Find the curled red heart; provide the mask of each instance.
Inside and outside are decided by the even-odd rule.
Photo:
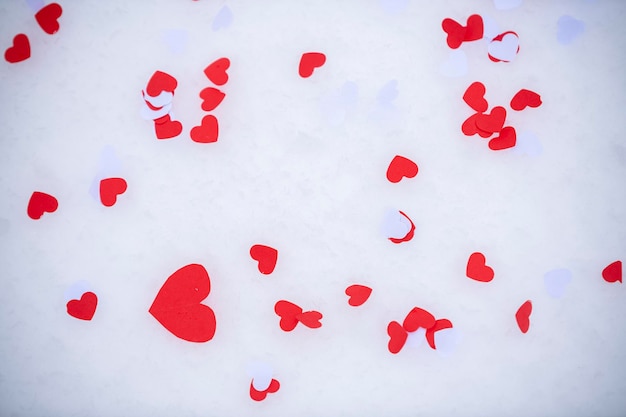
[[[205,68],[204,72],[210,81],[216,85],[220,86],[226,84],[229,78],[227,72],[226,72],[230,66],[230,60],[225,57],[218,59]]]
[[[486,92],[486,89],[483,83],[477,81],[468,86],[463,96],[463,100],[474,110],[480,113],[484,113],[488,108],[488,103],[484,96]]]
[[[31,195],[27,208],[27,213],[30,218],[35,220],[40,219],[45,212],[52,213],[56,211],[58,207],[58,202],[56,198],[51,195],[36,191]]]
[[[401,238],[397,238],[389,237],[388,239],[392,242],[396,244],[401,244],[399,243],[407,242],[413,239],[415,230],[415,226],[411,219],[404,213],[404,212],[400,211],[398,212],[403,216],[409,221],[411,226],[409,231],[405,236]]]
[[[525,89],[522,89],[515,94],[510,103],[510,107],[514,110],[519,111],[524,110],[527,106],[533,108],[539,107],[542,103],[540,95],[533,91]]]
[[[445,329],[452,328],[453,326],[451,322],[447,319],[438,319],[432,327],[427,329],[425,336],[427,341],[429,345],[432,349],[436,349],[435,341],[434,336],[437,331]]]
[[[250,393],[250,398],[256,401],[261,401],[265,399],[268,393],[274,393],[278,391],[280,387],[279,381],[275,379],[272,379],[267,389],[263,391],[259,391],[254,388],[252,381],[251,381],[249,393]]]
[[[177,337],[192,342],[206,342],[212,339],[216,330],[216,321],[214,312],[209,306],[200,303],[210,294],[210,278],[205,268],[198,264],[189,264],[174,272],[165,282],[158,293],[149,309],[150,314],[169,331]]]
[[[98,300],[96,295],[92,292],[86,292],[81,296],[80,300],[71,300],[66,304],[67,313],[71,316],[79,319],[88,321],[92,319],[95,313],[97,305]]]
[[[23,61],[29,58],[31,54],[29,41],[28,37],[24,34],[17,34],[13,40],[13,45],[6,50],[4,56],[6,61],[10,63],[15,63]]]
[[[514,147],[516,144],[516,130],[512,127],[508,126],[503,128],[500,132],[498,136],[490,140],[488,145],[490,149],[495,151],[500,150],[508,149]]]
[[[371,294],[372,289],[363,285],[355,284],[346,288],[345,293],[349,298],[348,303],[351,306],[360,306],[365,303]]]
[[[271,247],[263,245],[255,244],[250,249],[250,256],[258,262],[258,270],[263,274],[271,274],[275,268],[277,262],[278,252],[277,250]]]
[[[60,5],[56,3],[50,3],[39,10],[35,15],[36,20],[44,32],[48,34],[54,34],[59,30],[59,26],[58,19],[62,14],[62,9]]]
[[[517,311],[515,315],[516,320],[519,327],[522,333],[526,333],[529,329],[530,323],[530,316],[532,312],[532,304],[530,300],[524,302]]]
[[[495,106],[488,115],[487,113],[479,114],[476,118],[476,124],[477,128],[485,132],[489,132],[493,133],[501,131],[506,119],[506,108],[499,106]]]
[[[466,273],[467,277],[481,282],[490,282],[494,277],[494,272],[492,268],[486,265],[486,259],[484,255],[480,252],[476,252],[471,254],[468,261],[466,269]]]
[[[617,282],[617,281],[622,282],[622,261],[618,260],[608,265],[602,272],[602,276],[604,280],[610,283]]]
[[[318,68],[324,65],[326,61],[326,57],[323,53],[317,52],[309,52],[302,54],[299,65],[299,75],[303,78],[307,78],[311,76],[316,68]]]
[[[171,120],[170,116],[168,113],[164,116],[154,120],[155,132],[157,139],[168,139],[173,138],[179,135],[182,131],[182,125],[179,121],[175,121]]]
[[[193,141],[200,143],[212,143],[217,141],[218,139],[219,130],[218,121],[216,117],[212,115],[207,115],[203,117],[200,127],[199,125],[191,129],[190,136]]]
[[[393,183],[397,183],[401,181],[404,177],[408,178],[412,178],[416,176],[418,172],[418,167],[416,163],[409,159],[400,155],[396,155],[392,160],[389,165],[386,174],[388,180]]]
[[[313,310],[312,311],[308,311],[300,313],[296,315],[296,319],[301,323],[307,327],[312,328],[318,328],[322,326],[321,320],[323,316],[320,312]]]
[[[408,332],[413,332],[420,328],[429,329],[435,325],[436,319],[432,314],[425,310],[418,307],[414,307],[407,315],[403,323],[402,327]]]
[[[466,26],[462,25],[451,18],[447,18],[442,21],[442,28],[447,35],[446,41],[449,47],[456,50],[464,41],[472,41],[482,39],[484,30],[483,20],[481,16],[475,14],[468,17]]]
[[[403,347],[406,342],[408,335],[407,331],[397,321],[393,321],[388,324],[387,331],[388,336],[389,335],[390,339],[388,343],[388,350],[393,354],[397,354]]]
[[[107,178],[100,181],[100,195],[101,201],[104,206],[110,207],[114,205],[117,200],[117,196],[124,193],[127,189],[127,185],[126,181],[122,178]]]
[[[203,101],[200,107],[205,111],[212,111],[222,102],[225,97],[225,93],[213,87],[207,87],[200,92],[200,97]]]
[[[156,71],[149,80],[145,91],[149,96],[153,97],[157,97],[164,91],[168,92],[173,93],[177,86],[177,80],[172,76],[164,72],[160,71]]]
[[[276,314],[280,317],[279,325],[282,330],[286,332],[292,331],[297,325],[299,321],[298,316],[300,314],[303,312],[302,308],[295,304],[285,300],[279,300],[275,305],[274,310]]]

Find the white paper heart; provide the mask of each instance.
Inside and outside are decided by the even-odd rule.
[[[259,391],[264,391],[270,386],[273,374],[273,370],[270,364],[264,362],[258,361],[250,361],[247,366],[247,372],[251,379],[252,377],[252,384],[255,389]]]
[[[441,64],[440,69],[440,73],[445,76],[450,77],[460,77],[466,75],[468,71],[468,62],[466,53],[462,49],[451,50],[446,60]]]
[[[410,221],[397,210],[393,209],[387,211],[384,216],[383,221],[381,227],[381,231],[383,235],[387,238],[394,238],[399,239],[404,238],[411,229],[411,225]]]
[[[501,41],[492,40],[489,44],[488,49],[489,55],[495,58],[505,62],[510,62],[516,57],[519,46],[519,38],[514,34],[511,33],[504,35]]]
[[[171,92],[166,91],[162,91],[158,96],[154,97],[147,94],[144,89],[142,92],[142,97],[154,107],[162,107],[172,102],[174,94]]]

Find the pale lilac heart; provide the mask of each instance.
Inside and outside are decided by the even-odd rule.
[[[510,10],[518,7],[522,5],[522,0],[494,0],[494,5],[497,10]]]
[[[174,54],[180,54],[184,51],[187,44],[188,36],[187,30],[183,29],[164,29],[162,35],[163,39],[170,49],[170,52]]]
[[[250,361],[247,366],[247,372],[249,376],[252,380],[252,384],[257,391],[264,391],[270,386],[273,374],[273,370],[270,364],[264,362],[258,361]]]
[[[445,357],[451,355],[457,348],[461,340],[461,335],[458,329],[454,327],[440,330],[434,333],[434,341],[436,349],[436,352],[440,355]]]
[[[466,53],[462,49],[457,49],[449,52],[447,59],[441,64],[440,69],[441,74],[447,77],[460,77],[466,75],[468,71],[468,61]]]
[[[583,21],[574,18],[568,15],[563,15],[558,19],[557,26],[557,39],[559,43],[563,45],[567,45],[571,43],[585,31],[585,25]]]
[[[502,32],[502,31],[497,21],[490,16],[485,14],[481,15],[483,22],[483,39],[484,39],[490,42],[492,40]]]
[[[405,346],[413,348],[419,348],[423,344],[424,344],[426,340],[425,336],[426,332],[426,329],[420,327],[416,331],[407,333],[409,334],[405,343]]]
[[[145,120],[155,120],[164,116],[171,113],[172,103],[163,106],[160,110],[154,110],[150,109],[146,103],[142,101],[142,105],[140,111],[141,117]]]
[[[356,83],[349,81],[342,85],[339,89],[333,91],[320,99],[320,111],[329,124],[333,126],[338,126],[343,124],[349,112],[353,111],[356,107],[358,99],[358,87]]]
[[[218,12],[215,17],[212,23],[212,31],[219,31],[217,30],[228,28],[231,24],[233,20],[233,13],[227,5],[224,5]]]
[[[377,95],[377,100],[378,104],[382,107],[393,107],[393,102],[399,94],[397,86],[398,84],[397,80],[393,79],[386,83],[379,91]]]
[[[380,0],[379,3],[381,7],[386,13],[391,14],[398,14],[405,10],[408,6],[409,0]]]
[[[498,59],[502,61],[510,62],[516,57],[519,45],[519,38],[514,34],[510,33],[503,36],[502,41],[491,41],[488,47],[488,51],[491,56]]]
[[[411,225],[410,221],[397,210],[393,209],[389,209],[385,214],[381,226],[381,231],[383,235],[387,238],[392,238],[399,239],[403,238],[408,234],[411,229]]]
[[[570,270],[566,269],[557,269],[546,272],[544,275],[544,285],[548,294],[549,295],[554,298],[561,298],[565,293],[567,285],[571,282],[572,278],[572,274]]]
[[[537,135],[532,132],[527,131],[523,131],[517,135],[516,144],[514,148],[513,147],[513,152],[521,155],[524,154],[533,157],[539,156],[543,152],[543,148],[541,143]]]

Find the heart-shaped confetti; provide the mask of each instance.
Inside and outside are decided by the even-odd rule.
[[[151,110],[158,110],[171,103],[174,95],[173,92],[163,90],[158,96],[154,97],[150,96],[142,90],[142,95],[148,106]]]
[[[511,62],[519,52],[519,37],[516,32],[509,31],[498,35],[488,44],[488,55],[491,60],[495,62]]]
[[[399,214],[405,218],[409,223],[410,224],[410,228],[409,230],[404,237],[399,238],[393,237],[388,237],[389,240],[395,244],[399,244],[405,242],[407,242],[413,239],[415,230],[415,226],[411,219],[403,212],[399,210]]]
[[[418,307],[414,307],[407,315],[403,323],[402,327],[408,332],[413,332],[420,328],[429,329],[435,325],[436,319],[432,314],[425,310]]]
[[[157,97],[163,92],[173,93],[177,86],[177,79],[170,75],[164,72],[160,71],[155,71],[155,72],[148,81],[145,91],[149,96],[153,97]]]
[[[170,114],[166,114],[166,115],[158,119],[154,119],[155,127],[155,134],[158,139],[168,139],[176,137],[181,134],[182,130],[182,124],[178,121],[174,121],[170,119]]]
[[[490,149],[495,151],[500,150],[508,149],[514,147],[516,144],[516,130],[512,127],[508,126],[501,129],[499,136],[498,136],[490,140],[488,145]]]
[[[602,272],[602,276],[604,280],[610,283],[618,282],[622,283],[622,260],[617,260],[604,268]]]
[[[203,101],[201,105],[202,110],[207,111],[212,111],[222,102],[225,97],[225,93],[224,93],[218,89],[211,87],[203,89],[200,93],[200,97]]]
[[[494,272],[492,268],[486,265],[486,259],[484,255],[479,252],[475,252],[470,255],[467,265],[466,269],[466,273],[467,277],[481,282],[489,282],[493,280],[494,276]]]
[[[279,381],[275,379],[272,379],[267,389],[262,391],[255,389],[254,385],[254,381],[255,380],[251,381],[250,388],[249,392],[250,398],[256,401],[260,401],[264,400],[269,393],[274,393],[278,391],[280,387]]]
[[[42,8],[35,14],[35,18],[40,27],[48,34],[52,34],[56,33],[59,29],[59,25],[58,20],[62,13],[62,9],[60,5],[56,3],[50,3]]]
[[[429,345],[432,349],[436,349],[435,338],[435,333],[441,330],[447,329],[453,327],[452,323],[447,319],[437,319],[432,327],[431,327],[426,330],[425,337]]]
[[[207,115],[202,118],[201,125],[192,128],[190,134],[191,139],[195,142],[202,143],[210,143],[217,142],[219,133],[218,121],[216,117],[212,115]]]
[[[296,315],[296,319],[301,323],[307,327],[312,328],[318,328],[322,326],[321,320],[323,316],[320,312],[316,311],[306,311]]]
[[[53,196],[39,191],[35,191],[31,196],[27,208],[27,213],[30,218],[36,220],[40,219],[43,214],[47,212],[52,213],[56,211],[58,207],[58,203],[57,199]]]
[[[516,145],[514,149],[517,153],[521,154],[525,154],[532,157],[537,157],[543,152],[543,148],[539,139],[535,133],[527,131],[525,131],[517,135]]]
[[[486,91],[485,85],[483,83],[476,81],[471,84],[466,90],[463,96],[463,100],[474,110],[480,113],[484,113],[488,108],[488,101],[484,98]]]
[[[485,132],[489,132],[493,133],[501,131],[505,122],[506,116],[506,108],[499,106],[497,106],[492,109],[490,113],[486,113],[480,114],[476,117],[476,124],[477,128]]]
[[[530,316],[532,312],[532,304],[530,300],[525,301],[517,311],[515,315],[516,320],[519,327],[522,333],[526,333],[529,329],[530,323]]]
[[[416,176],[418,172],[418,167],[416,163],[409,159],[400,155],[396,155],[392,160],[389,165],[386,174],[388,180],[393,183],[398,183],[404,178],[412,178]]]
[[[286,332],[292,331],[297,325],[299,321],[298,316],[303,312],[302,308],[295,304],[285,300],[279,300],[275,305],[274,310],[276,314],[280,317],[279,325],[282,330]]]
[[[407,331],[396,321],[391,321],[387,327],[387,334],[389,335],[390,339],[388,343],[388,350],[393,354],[397,354],[402,348],[405,345],[408,335]]]
[[[475,14],[468,17],[466,26],[462,25],[451,18],[447,18],[442,21],[442,28],[447,35],[446,41],[449,47],[456,50],[463,42],[473,41],[482,39],[483,35],[483,21],[481,16]]]
[[[274,270],[277,262],[278,252],[277,250],[271,247],[263,245],[257,244],[250,247],[250,256],[258,262],[258,270],[263,274],[271,274]]]
[[[514,110],[519,111],[523,110],[527,107],[535,108],[539,107],[542,103],[540,95],[533,91],[525,89],[522,89],[515,94],[510,103],[510,107]]]
[[[97,305],[98,300],[96,295],[92,292],[85,292],[80,299],[71,300],[67,303],[66,308],[69,315],[78,319],[84,320],[88,321],[92,319],[95,313]]]
[[[5,60],[10,63],[15,63],[23,61],[29,58],[31,53],[30,48],[30,43],[28,37],[24,34],[19,34],[14,37],[12,46],[8,48],[5,52]]]
[[[484,131],[478,128],[476,121],[478,117],[482,116],[482,113],[475,113],[463,122],[461,129],[463,133],[467,136],[472,136],[478,134],[483,138],[487,138],[493,135],[493,133]]]
[[[318,68],[324,65],[326,61],[326,57],[323,53],[317,52],[308,52],[302,54],[299,65],[299,75],[303,78],[307,78],[311,76],[316,68]]]
[[[446,60],[441,64],[440,69],[440,73],[445,76],[450,77],[460,77],[466,75],[468,71],[468,61],[466,53],[462,50],[458,49],[456,50],[450,51]]]
[[[252,383],[254,387],[258,391],[263,391],[267,389],[271,383],[272,379],[273,371],[272,367],[268,363],[257,361],[252,361],[247,366],[247,370],[248,374],[252,379]]]
[[[200,303],[207,298],[210,292],[210,278],[205,268],[199,264],[189,264],[174,272],[165,282],[158,293],[149,309],[149,313],[170,332],[180,339],[199,343],[206,342],[212,339],[216,330],[216,319],[212,308]]]
[[[218,86],[221,86],[227,83],[229,78],[227,71],[230,66],[230,60],[225,57],[218,59],[209,65],[205,68],[204,72],[208,79],[214,84]]]
[[[354,307],[360,306],[366,302],[370,296],[372,292],[371,288],[363,285],[356,284],[346,287],[345,294],[349,297],[348,304]]]
[[[126,181],[122,178],[105,178],[100,181],[100,198],[103,205],[109,207],[113,206],[117,200],[117,196],[124,193],[127,189],[127,185]]]

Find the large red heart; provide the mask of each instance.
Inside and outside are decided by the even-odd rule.
[[[310,328],[318,328],[322,326],[322,323],[319,321],[324,317],[320,312],[312,310],[312,311],[303,312],[296,315],[296,319],[301,323],[306,326]]]
[[[277,261],[278,251],[271,247],[263,245],[255,244],[250,249],[250,256],[258,262],[258,270],[263,274],[271,274],[275,268]]]
[[[355,307],[360,306],[365,303],[370,296],[372,291],[373,290],[369,287],[363,285],[355,284],[346,288],[345,293],[349,298],[348,304]]]
[[[39,10],[35,15],[36,20],[44,32],[51,34],[56,33],[59,29],[59,24],[57,20],[62,14],[62,9],[60,5],[56,3],[50,3]]]
[[[71,300],[66,304],[67,312],[69,315],[79,319],[88,321],[91,320],[95,313],[97,305],[97,296],[92,292],[86,292],[81,296],[80,300]]]
[[[226,72],[230,66],[230,60],[224,57],[215,61],[205,68],[204,73],[212,83],[219,86],[223,85],[227,82],[229,78],[227,72]]]
[[[542,103],[540,95],[533,91],[525,89],[522,89],[516,93],[510,102],[510,106],[513,110],[520,111],[527,107],[535,108],[539,107]]]
[[[447,18],[442,21],[442,28],[447,35],[448,35],[446,40],[449,47],[456,50],[464,41],[472,41],[482,39],[484,30],[483,20],[480,15],[470,15],[467,20],[467,25],[463,26],[459,23],[452,19]]]
[[[402,325],[404,329],[408,332],[413,332],[420,328],[429,329],[435,325],[436,319],[432,314],[425,310],[418,307],[414,307],[407,315]]]
[[[501,131],[506,119],[506,108],[499,106],[495,106],[488,115],[487,113],[479,114],[476,118],[476,124],[477,128],[485,132],[489,132],[493,133]]]
[[[530,323],[530,317],[532,310],[532,304],[530,300],[525,301],[517,311],[515,315],[517,323],[522,333],[526,333],[529,329]]]
[[[397,321],[393,321],[389,323],[387,328],[387,332],[390,338],[388,345],[388,350],[393,354],[397,354],[403,347],[406,342],[408,335],[407,331]]]
[[[610,264],[602,271],[602,275],[604,280],[611,283],[619,281],[621,284],[622,280],[622,261],[618,260]]]
[[[415,226],[411,219],[404,213],[404,212],[400,211],[398,212],[407,219],[410,223],[411,227],[409,231],[405,236],[401,238],[397,238],[389,237],[388,239],[392,242],[396,244],[401,244],[399,243],[407,242],[413,239],[415,230]]]
[[[309,52],[302,54],[299,65],[299,75],[303,78],[307,78],[311,76],[316,68],[320,67],[324,65],[326,61],[326,57],[323,53],[317,52]]]
[[[516,142],[516,132],[514,127],[508,126],[503,128],[500,132],[498,136],[490,140],[488,145],[491,150],[501,150],[511,148],[515,146]]]
[[[19,34],[14,37],[12,46],[8,48],[5,52],[5,60],[10,63],[15,63],[23,61],[29,58],[31,53],[30,49],[30,45],[28,37],[24,34]]]
[[[275,379],[272,379],[267,389],[263,391],[259,391],[255,389],[251,381],[250,388],[250,398],[256,401],[261,401],[265,399],[268,393],[274,393],[278,391],[280,387],[279,381]]]
[[[217,141],[218,139],[219,130],[218,121],[216,117],[212,115],[207,115],[203,117],[200,126],[196,126],[191,129],[190,136],[193,141],[200,143],[212,143]]]
[[[482,282],[490,282],[494,277],[494,272],[492,268],[486,265],[486,259],[484,255],[480,252],[476,252],[471,254],[468,260],[466,271],[466,275],[470,278]]]
[[[480,113],[484,113],[488,108],[488,103],[484,96],[486,92],[486,89],[483,83],[476,81],[469,86],[466,90],[463,96],[463,100],[474,110]]]
[[[148,95],[152,97],[157,97],[164,91],[168,92],[173,93],[177,86],[177,80],[172,76],[164,72],[160,71],[155,71],[155,72],[150,79],[145,90]]]
[[[399,155],[396,155],[389,164],[386,175],[388,180],[393,183],[397,183],[403,179],[404,177],[408,178],[412,178],[416,176],[418,172],[418,167],[416,163],[409,159]]]
[[[103,205],[109,207],[113,206],[116,202],[117,196],[124,193],[127,189],[127,185],[126,181],[122,178],[108,178],[100,180],[100,198]]]
[[[160,118],[154,120],[155,132],[157,139],[169,139],[178,136],[182,131],[182,124],[178,121],[172,121],[169,114],[167,114]]]
[[[222,102],[225,97],[225,93],[224,93],[218,89],[211,87],[207,87],[200,92],[200,97],[203,101],[200,107],[205,111],[212,111]]]
[[[447,319],[438,319],[432,327],[427,329],[425,336],[427,341],[429,345],[432,349],[436,349],[435,341],[434,336],[437,331],[445,329],[452,328],[452,323]]]
[[[205,268],[198,264],[189,264],[174,272],[164,283],[149,309],[150,314],[175,336],[191,342],[207,342],[213,338],[216,328],[216,321],[213,309],[201,303],[210,293],[210,278]]]
[[[27,208],[27,213],[30,218],[35,220],[40,219],[45,212],[52,213],[56,211],[58,207],[58,202],[56,198],[51,195],[36,191],[31,195]]]
[[[296,317],[303,312],[302,308],[288,301],[284,300],[280,300],[275,304],[274,311],[280,318],[279,326],[286,332],[292,331],[297,325],[300,320]]]

